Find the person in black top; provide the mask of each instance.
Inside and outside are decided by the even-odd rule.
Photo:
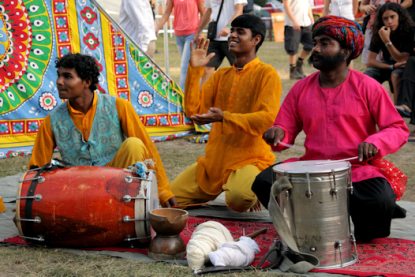
[[[373,31],[373,35],[369,49],[369,53],[366,74],[372,77],[382,84],[385,81],[391,81],[391,89],[394,94],[394,103],[397,103],[397,99],[399,91],[399,83],[407,60],[412,50],[412,42],[414,35],[413,27],[413,22],[406,10],[396,3],[388,2],[380,7],[377,13]]]

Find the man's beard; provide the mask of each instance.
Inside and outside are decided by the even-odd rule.
[[[309,64],[321,71],[331,71],[337,68],[343,63],[347,60],[347,56],[340,51],[336,55],[332,56],[325,56],[312,52],[308,60]]]

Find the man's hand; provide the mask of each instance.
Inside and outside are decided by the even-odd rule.
[[[163,206],[161,207],[173,207],[177,206],[177,203],[175,197],[173,197],[169,199],[165,202],[160,204]]]
[[[391,29],[389,27],[383,26],[382,26],[378,32],[378,33],[380,37],[383,42],[383,43],[387,43],[390,42],[390,37]]]
[[[207,52],[209,44],[209,40],[204,38],[199,38],[196,42],[192,42],[191,45],[191,50],[190,65],[194,67],[201,67],[206,66],[211,59],[215,54],[216,53],[213,53],[207,54]]]
[[[279,127],[270,127],[262,136],[266,143],[272,146],[275,146],[284,138],[285,134],[284,130]]]
[[[360,162],[368,160],[372,158],[378,153],[378,149],[373,144],[365,142],[363,142],[359,144],[358,149],[358,154],[359,160]]]
[[[222,122],[223,120],[223,112],[220,108],[212,107],[210,108],[209,108],[208,112],[204,114],[197,114],[190,117],[194,122],[200,125],[207,124],[215,122]]]
[[[360,9],[360,11],[366,13],[364,14],[368,14],[376,12],[377,8],[376,6],[372,4],[367,4],[369,5],[362,5]]]
[[[301,31],[301,25],[296,22],[291,23],[293,24],[292,27],[295,31]]]
[[[407,60],[406,62],[406,60],[404,61],[396,62],[394,65],[395,70],[397,68],[403,68],[401,69],[405,68]]]
[[[220,30],[219,35],[219,36],[226,37],[230,34],[230,28],[229,28],[225,26],[225,27]]]

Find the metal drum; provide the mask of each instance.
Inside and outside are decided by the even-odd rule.
[[[148,171],[146,179],[139,177],[129,170],[106,167],[84,166],[75,166],[46,171],[30,170],[25,173],[19,185],[18,192],[15,221],[20,234],[27,242],[60,247],[98,247],[118,245],[124,242],[130,242],[149,243],[151,239],[151,232],[149,220],[149,212],[159,206],[156,179],[152,171]]]
[[[351,178],[351,166],[349,162],[340,161],[314,160],[278,164],[273,167],[275,176],[287,176],[293,188],[281,192],[278,198],[278,202],[285,219],[300,251],[314,255],[320,260],[319,268],[337,268],[351,265],[357,261],[356,243],[350,228],[350,220],[348,212],[348,201],[349,193],[352,189]]]

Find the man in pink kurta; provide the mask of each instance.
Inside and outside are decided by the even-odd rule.
[[[320,18],[313,27],[313,36],[314,46],[310,61],[319,71],[296,83],[288,94],[283,103],[272,128],[265,133],[263,137],[272,146],[274,151],[284,150],[286,144],[293,144],[297,135],[302,131],[306,134],[305,145],[305,154],[298,160],[347,159],[358,155],[358,159],[352,160],[352,179],[354,191],[350,198],[350,214],[353,220],[356,240],[368,241],[374,238],[389,236],[392,217],[405,217],[405,211],[395,204],[397,192],[383,173],[382,169],[374,165],[374,161],[401,148],[407,141],[409,132],[405,123],[397,112],[386,90],[374,80],[360,72],[348,68],[350,61],[360,55],[363,45],[363,36],[357,23],[334,15]]]

